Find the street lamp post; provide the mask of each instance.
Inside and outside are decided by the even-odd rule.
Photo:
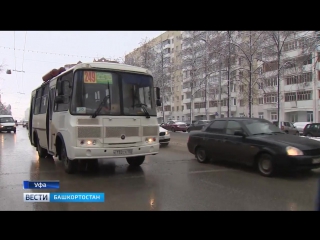
[[[14,70],[8,69],[6,72],[6,74],[11,74],[12,71],[16,72],[20,72],[25,73],[25,71],[21,70]]]

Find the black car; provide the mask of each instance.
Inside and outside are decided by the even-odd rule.
[[[265,176],[272,176],[277,169],[294,170],[310,170],[316,168],[320,168],[320,142],[314,140],[292,135],[286,134],[273,124],[267,120],[256,118],[224,118],[213,121],[200,131],[195,131],[190,133],[187,145],[190,153],[195,154],[198,162],[203,163],[208,162],[208,159],[233,161],[252,166],[256,166],[261,174]]]
[[[320,137],[320,123],[310,123],[312,124],[308,124],[304,127],[302,135],[304,136],[313,137]]]
[[[196,121],[191,124],[187,129],[187,133],[188,132],[196,130],[200,130],[206,125],[212,121],[206,120],[198,120],[200,121]]]

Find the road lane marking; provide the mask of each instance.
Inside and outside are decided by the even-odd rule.
[[[187,172],[190,174],[206,173],[215,172],[228,172],[237,171],[239,170],[231,169],[214,169],[212,170],[207,170],[193,171]]]

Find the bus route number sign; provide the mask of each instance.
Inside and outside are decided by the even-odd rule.
[[[85,71],[84,74],[84,83],[89,83],[112,84],[112,74],[103,72],[87,71]]]

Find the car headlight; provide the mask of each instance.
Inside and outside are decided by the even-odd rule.
[[[165,135],[169,135],[169,131],[167,131],[166,130]]]
[[[0,124],[0,128],[3,128],[5,126],[1,125]]]
[[[292,156],[298,156],[303,155],[303,153],[300,149],[290,146],[286,147],[286,149],[287,155]]]

